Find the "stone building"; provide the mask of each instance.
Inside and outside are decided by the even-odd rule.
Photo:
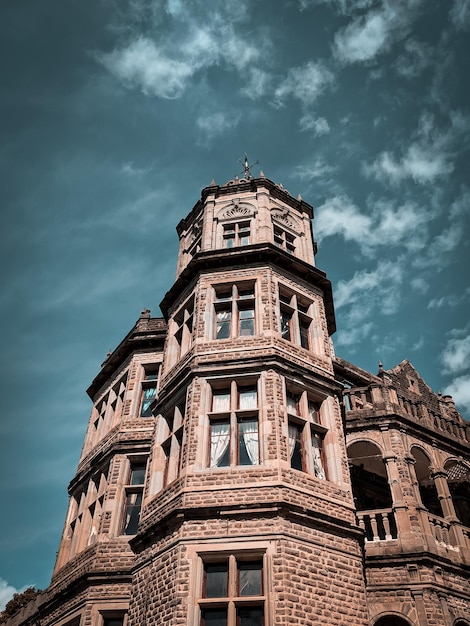
[[[180,243],[175,282],[163,299],[161,319],[145,310],[127,336],[107,358],[88,390],[93,407],[77,471],[69,486],[70,503],[51,584],[32,604],[10,620],[13,626],[316,626],[470,626],[470,431],[449,397],[433,393],[408,361],[373,375],[335,356],[330,338],[336,329],[331,286],[324,272],[316,268],[311,206],[263,176],[253,179],[247,167],[244,178],[206,187],[190,213],[177,227]]]

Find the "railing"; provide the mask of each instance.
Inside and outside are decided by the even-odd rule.
[[[430,514],[428,514],[429,521],[432,534],[436,542],[447,547],[454,547],[451,540],[450,525],[447,521],[440,517]]]
[[[413,401],[401,395],[396,394],[396,400],[390,403],[390,398],[383,397],[380,406],[374,401],[370,387],[353,387],[343,391],[344,404],[347,411],[383,411],[386,405],[386,413],[393,413],[398,410],[400,414],[408,417],[417,422],[423,423],[429,427],[432,427],[449,435],[465,441],[470,441],[470,430],[469,425],[455,420],[441,414],[436,414],[421,400]]]
[[[395,539],[397,538],[397,531],[394,514],[392,509],[381,509],[383,510],[363,511],[358,511],[357,515],[359,526],[365,531],[366,541],[381,541]]]

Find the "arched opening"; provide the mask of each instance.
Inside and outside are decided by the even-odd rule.
[[[413,447],[411,452],[415,460],[415,472],[418,483],[420,497],[422,505],[433,515],[443,517],[443,513],[440,501],[438,495],[435,483],[431,475],[431,462],[428,456],[419,448]]]
[[[392,498],[386,468],[381,451],[375,444],[367,441],[360,441],[350,445],[348,449],[348,455],[351,477],[353,495],[360,524],[364,528],[367,540],[382,540],[396,538],[397,534],[394,516],[392,510]]]
[[[447,480],[456,515],[461,523],[470,528],[470,466],[467,462],[454,460],[446,463],[445,468],[448,474]],[[467,625],[461,622],[465,626]]]
[[[385,616],[380,618],[377,622],[375,622],[374,626],[410,626],[410,622],[401,617],[393,615]]]
[[[454,626],[470,626],[470,622],[462,620],[461,621],[460,619],[455,622]]]

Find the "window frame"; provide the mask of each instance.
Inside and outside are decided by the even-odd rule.
[[[260,466],[261,462],[261,445],[259,415],[260,407],[258,377],[248,379],[236,379],[228,381],[210,382],[210,405],[208,413],[208,440],[206,465],[210,470]],[[216,440],[214,434],[214,425],[226,425],[227,429],[225,435],[228,441],[215,464],[213,446]],[[246,443],[250,440],[244,436],[244,432],[256,434],[251,443],[256,439],[256,451],[250,450]],[[256,423],[256,429],[243,431],[241,424],[250,424]],[[249,395],[247,395],[244,402],[241,394],[254,394],[253,406],[250,406]],[[213,402],[219,396],[225,400],[218,406]],[[225,436],[222,430],[220,437]],[[243,457],[246,462],[240,462]]]
[[[275,246],[294,256],[295,256],[296,242],[297,236],[282,226],[281,226],[273,222],[273,241]]]
[[[127,482],[124,488],[124,495],[123,510],[121,528],[121,535],[130,536],[134,536],[137,532],[139,522],[143,503],[143,497],[148,467],[148,458],[140,457],[132,457],[128,459],[127,478]],[[141,471],[142,467],[144,469],[143,474],[142,481],[137,483],[133,483],[133,476],[134,472]],[[130,528],[134,531],[134,524],[132,515],[134,511],[137,511],[137,520],[135,528],[135,532],[126,532]],[[140,496],[140,503],[137,504],[129,502],[130,496]]]
[[[223,247],[227,249],[232,249],[236,247],[240,247],[250,245],[251,241],[251,218],[246,219],[240,219],[236,221],[227,222],[222,225],[222,229]]]
[[[313,316],[312,314],[314,301],[287,288],[283,285],[279,283],[278,288],[279,310],[279,330],[281,338],[307,350],[312,352],[313,346],[312,328]]]
[[[214,318],[213,339],[218,341],[246,337],[256,336],[256,280],[251,281],[242,281],[228,284],[224,283],[213,286],[214,302]],[[223,327],[225,332],[221,332]],[[225,320],[222,314],[225,314]]]
[[[266,550],[235,551],[229,551],[218,553],[199,554],[199,558],[201,571],[200,586],[197,603],[198,615],[197,622],[198,626],[204,626],[206,622],[204,613],[213,610],[225,613],[227,626],[238,626],[240,622],[240,612],[246,609],[257,609],[261,611],[261,626],[266,624],[268,606],[267,599],[267,571]],[[226,595],[207,596],[207,567],[213,565],[226,565]],[[241,593],[240,584],[240,565],[249,564],[260,565],[255,571],[259,571],[259,592],[250,595]]]
[[[324,440],[328,430],[322,423],[321,416],[321,409],[322,401],[317,399],[309,390],[300,388],[286,382],[285,390],[286,398],[287,432],[288,456],[291,469],[303,472],[322,480],[328,480],[327,461],[324,449]],[[297,434],[295,442],[293,445],[293,436],[294,428]],[[300,456],[300,464],[298,458]]]
[[[157,393],[160,370],[159,364],[153,363],[149,363],[147,364],[143,364],[143,378],[141,382],[141,388],[138,417],[146,419],[154,417],[150,408],[157,397]],[[147,397],[147,392],[153,390],[153,394],[150,394],[150,398]]]

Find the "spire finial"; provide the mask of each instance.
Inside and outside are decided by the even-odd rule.
[[[253,177],[250,170],[253,166],[258,164],[259,162],[258,160],[250,165],[248,159],[246,151],[244,155],[244,160],[238,159],[238,160],[243,166],[244,167],[243,178],[248,179],[252,179]]]

